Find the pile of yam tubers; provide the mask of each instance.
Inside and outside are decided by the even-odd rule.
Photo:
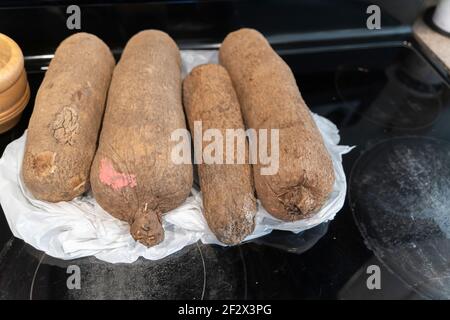
[[[210,228],[220,241],[227,245],[239,244],[254,231],[257,197],[266,210],[275,217],[284,221],[293,221],[310,217],[322,207],[332,190],[335,177],[332,163],[321,136],[301,95],[292,72],[288,66],[258,31],[251,29],[241,29],[229,34],[222,43],[219,53],[220,64],[207,64],[195,67],[182,82],[180,50],[168,34],[157,30],[146,30],[135,35],[127,42],[117,66],[110,50],[102,40],[91,34],[79,33],[66,38],[58,47],[38,91],[28,129],[22,172],[23,182],[35,198],[50,202],[69,201],[83,194],[90,189],[99,205],[111,215],[128,223],[134,239],[149,247],[163,242],[164,232],[161,222],[162,215],[182,204],[190,194],[193,183],[193,163],[175,163],[170,159],[175,142],[171,140],[172,131],[179,129],[192,129],[196,121],[202,121],[202,130],[215,129],[224,134],[227,129],[277,129],[279,133],[279,169],[274,174],[261,174],[261,163],[198,163],[199,181],[203,199],[204,215]]]

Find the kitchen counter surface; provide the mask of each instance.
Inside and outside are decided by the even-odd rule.
[[[424,19],[418,19],[414,25],[413,28],[416,39],[422,44],[422,46],[429,50],[429,53],[436,58],[445,68],[448,73],[450,70],[450,37],[442,34],[436,31],[431,28],[425,23]]]

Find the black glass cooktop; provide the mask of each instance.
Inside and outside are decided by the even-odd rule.
[[[333,221],[299,234],[278,232],[239,246],[225,248],[198,243],[160,261],[139,260],[132,264],[110,264],[91,258],[63,261],[48,256],[12,236],[3,215],[0,215],[0,298],[45,299],[125,298],[146,299],[337,299],[397,299],[450,298],[450,88],[425,59],[410,44],[372,44],[366,47],[358,46],[333,50],[279,50],[293,70],[305,100],[313,111],[333,121],[340,130],[342,144],[357,146],[343,161],[348,183],[348,196],[344,207]],[[42,79],[46,60],[27,60],[31,90],[35,93]],[[0,149],[2,153],[7,144],[21,135],[27,126],[32,107],[31,102],[20,124],[10,132],[0,135]],[[80,288],[68,288],[67,282],[75,265],[80,271]],[[379,284],[368,287],[369,277],[375,268],[380,275]]]

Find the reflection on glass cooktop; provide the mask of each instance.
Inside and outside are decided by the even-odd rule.
[[[450,188],[450,143],[444,140],[413,136],[388,139],[368,149],[358,160],[351,174],[349,187],[350,203],[358,225],[368,245],[383,262],[404,281],[418,290],[428,297],[438,299],[448,299],[450,295]]]
[[[448,214],[450,186],[448,182],[450,153],[450,88],[413,48],[406,46],[350,49],[330,52],[291,52],[283,57],[293,69],[305,100],[313,111],[328,118],[339,127],[342,144],[358,146],[343,159],[349,187],[347,201],[334,220],[300,234],[277,232],[239,246],[225,248],[197,243],[161,261],[148,261],[141,259],[130,265],[105,263],[92,258],[63,261],[51,257],[12,237],[4,217],[0,215],[0,298],[44,299],[48,298],[69,299],[109,298],[140,299],[309,299],[331,298],[350,299],[393,299],[450,298],[448,287],[450,250],[449,251],[450,223]],[[19,125],[11,131],[0,136],[0,150],[24,132],[31,112],[31,103]],[[380,285],[368,289],[368,269],[373,271],[373,266],[379,267]],[[30,84],[34,94],[42,80],[43,72],[34,72],[28,68]]]

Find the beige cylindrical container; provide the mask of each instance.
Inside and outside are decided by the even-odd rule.
[[[20,119],[21,115],[29,100],[30,92],[26,74],[24,67],[24,60],[22,52],[20,48],[12,39],[5,35],[0,33],[0,133],[5,132],[15,126]]]

